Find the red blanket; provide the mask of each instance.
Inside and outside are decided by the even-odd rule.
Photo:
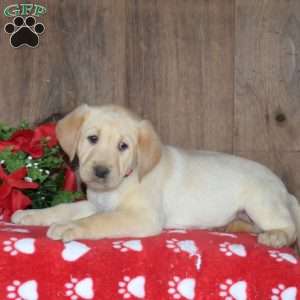
[[[243,234],[236,235],[196,230],[187,231],[179,230],[169,230],[156,237],[140,239],[107,239],[96,241],[76,241],[64,244],[62,242],[49,240],[45,235],[46,228],[19,226],[0,222],[0,300],[58,300],[62,299],[75,300],[87,299],[106,300],[138,299],[159,300],[179,299],[240,300],[252,299],[267,300],[289,300],[300,299],[300,261],[290,248],[275,250],[257,244],[254,236]]]

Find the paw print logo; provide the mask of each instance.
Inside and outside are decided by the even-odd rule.
[[[128,299],[132,297],[134,297],[140,299],[144,299],[145,295],[145,277],[143,276],[139,276],[132,278],[128,277],[130,276],[125,276],[124,275],[123,280],[119,281],[118,286],[118,293],[122,295],[124,299]]]
[[[33,300],[37,300],[38,298],[38,290],[37,292],[38,285],[36,281],[34,280],[30,280],[22,283],[18,280],[14,280],[11,284],[7,286],[6,291],[7,289],[7,299],[18,300],[24,300],[28,299]]]
[[[182,279],[178,276],[174,276],[173,279],[168,282],[169,287],[168,292],[173,298],[174,299],[182,299],[193,300],[195,296],[195,279],[193,278],[186,278]]]
[[[65,296],[70,297],[70,300],[89,299],[93,299],[94,297],[93,282],[92,278],[88,277],[85,278],[79,281],[77,278],[71,278],[70,282],[68,282],[64,285],[66,289]]]
[[[225,299],[226,300],[245,300],[247,299],[247,295],[246,291],[247,287],[247,283],[244,281],[238,281],[234,283],[231,279],[227,279],[225,282],[219,285],[220,290],[219,295],[221,297]]]
[[[297,288],[295,287],[285,287],[285,285],[279,283],[277,287],[272,289],[272,293],[271,300],[296,300],[297,292]]]
[[[26,238],[18,239],[14,237],[12,237],[8,240],[3,241],[3,251],[8,253],[12,256],[16,256],[18,253],[29,254],[33,254],[35,251],[35,239],[31,238]]]
[[[281,262],[285,261],[290,263],[293,264],[297,264],[298,262],[297,258],[292,255],[288,253],[281,252],[277,250],[268,250],[270,257],[274,258],[277,262]]]
[[[25,20],[22,16],[18,16],[14,18],[12,23],[7,23],[4,29],[6,33],[10,34],[10,43],[13,48],[18,48],[24,45],[34,48],[38,46],[39,42],[39,35],[43,33],[46,27],[41,23],[36,23],[34,16],[28,16]]]

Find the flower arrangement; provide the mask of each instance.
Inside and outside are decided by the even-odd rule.
[[[65,157],[58,143],[55,133],[55,123],[50,123],[44,124],[33,129],[30,128],[27,123],[23,122],[17,127],[10,127],[0,123],[0,218],[8,222],[12,214],[18,209],[33,208],[44,208],[63,203],[71,202],[82,197],[81,193],[76,191],[76,178],[74,173],[66,162]]]

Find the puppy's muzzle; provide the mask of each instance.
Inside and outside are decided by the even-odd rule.
[[[103,179],[107,178],[110,172],[110,171],[107,167],[101,166],[95,166],[94,169],[94,173],[97,178]]]

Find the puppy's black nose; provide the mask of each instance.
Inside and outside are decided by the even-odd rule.
[[[95,166],[94,169],[95,176],[99,178],[103,178],[103,179],[107,177],[110,172],[111,171],[107,168],[103,166]]]

